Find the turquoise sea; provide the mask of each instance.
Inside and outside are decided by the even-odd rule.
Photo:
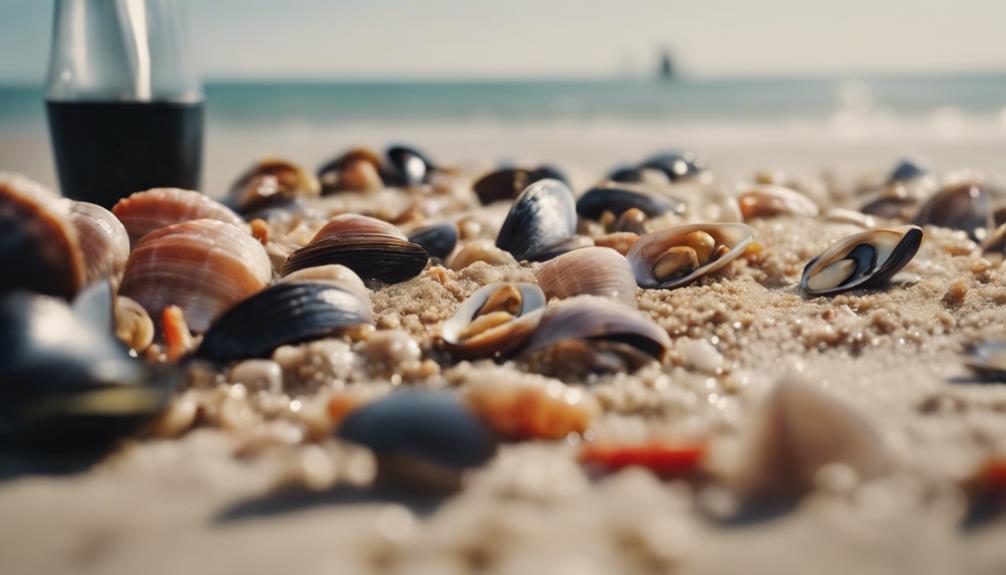
[[[630,122],[771,122],[777,120],[821,120],[843,111],[877,111],[906,118],[929,117],[935,114],[956,114],[978,122],[1001,124],[1006,114],[1006,73],[778,78],[684,78],[669,82],[636,79],[570,80],[432,81],[416,82],[374,81],[345,81],[209,82],[204,86],[210,122],[219,125],[254,126],[280,122],[335,123],[470,122],[485,121],[514,122],[586,121],[607,120]],[[44,120],[41,87],[0,87],[0,132],[37,129]]]

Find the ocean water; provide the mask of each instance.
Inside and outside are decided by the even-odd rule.
[[[937,131],[984,130],[997,134],[1006,132],[1006,74],[977,74],[851,77],[682,79],[670,82],[634,79],[583,81],[349,82],[208,83],[205,88],[210,126],[254,129],[267,125],[394,125],[406,123],[476,123],[481,122],[538,124],[579,122],[662,123],[693,126],[798,123],[813,123],[841,131],[851,122],[858,128],[907,124]],[[0,86],[0,132],[36,130],[45,125],[41,88]]]

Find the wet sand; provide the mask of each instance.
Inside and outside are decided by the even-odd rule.
[[[638,290],[639,308],[671,334],[675,344],[665,365],[651,365],[632,375],[600,376],[575,384],[596,397],[605,410],[593,432],[628,438],[650,429],[735,447],[764,393],[789,372],[844,402],[875,427],[895,462],[891,473],[864,483],[823,480],[792,508],[731,523],[709,514],[717,493],[693,482],[665,482],[638,468],[595,479],[576,462],[577,441],[506,443],[490,464],[467,477],[464,491],[446,498],[370,487],[374,463],[367,452],[330,440],[302,445],[271,444],[256,450],[258,420],[221,407],[212,424],[179,437],[132,442],[83,473],[38,473],[38,462],[0,458],[0,569],[5,573],[158,573],[197,572],[492,573],[722,573],[743,570],[756,573],[1002,573],[1006,568],[1006,518],[962,529],[968,511],[960,483],[988,456],[1006,456],[1006,387],[972,383],[960,360],[966,341],[1005,332],[1006,272],[986,261],[961,233],[931,228],[919,253],[889,288],[805,300],[795,287],[804,263],[856,227],[792,216],[753,221],[760,249],[716,275],[679,290]],[[666,146],[668,136],[659,130],[595,128],[474,130],[457,128],[357,131],[211,134],[206,190],[217,191],[253,157],[272,152],[313,164],[343,147],[407,138],[440,157],[476,168],[503,158],[548,159],[568,168],[575,182],[585,186],[618,160],[636,158]],[[936,168],[967,167],[1006,172],[1006,141],[871,141],[828,138],[796,140],[688,136],[715,167],[719,182],[750,176],[755,169],[782,169],[808,177],[830,168],[847,181],[865,172],[883,170],[908,151],[929,157]],[[379,329],[404,329],[428,357],[431,339],[462,298],[487,282],[531,278],[528,268],[476,264],[462,271],[429,270],[409,282],[381,289],[372,296]],[[348,342],[334,341],[324,350],[332,360],[319,368],[341,389],[371,386],[383,393],[394,381]],[[405,384],[464,389],[477,380],[496,377],[517,381],[539,377],[524,374],[519,364],[482,362],[446,364]],[[0,138],[3,165],[46,180],[44,140]],[[696,341],[711,343],[718,372],[694,358]],[[215,391],[219,405],[242,405],[244,396],[226,384]]]

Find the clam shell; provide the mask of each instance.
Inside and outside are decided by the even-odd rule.
[[[259,292],[242,301],[220,316],[206,333],[202,343],[196,352],[197,357],[218,361],[229,361],[257,357],[266,357],[279,346],[317,339],[336,334],[348,326],[372,323],[372,312],[369,298],[361,299],[358,294],[337,287],[329,283],[311,282],[281,282]]]
[[[741,255],[754,238],[754,230],[745,224],[735,223],[702,223],[671,226],[645,235],[633,244],[626,257],[632,267],[637,283],[640,287],[672,289],[688,284],[702,276],[719,270]],[[684,236],[695,231],[706,231],[720,243],[729,247],[729,251],[710,263],[696,269],[685,276],[661,283],[654,276],[652,267],[655,259],[667,249],[681,241]]]
[[[783,186],[766,184],[755,184],[742,187],[738,195],[738,202],[742,213],[745,220],[762,217],[771,217],[779,215],[790,215],[816,217],[819,213],[819,208],[814,202],[799,192]]]
[[[463,340],[458,336],[471,322],[473,318],[489,297],[502,287],[509,285],[505,282],[486,285],[472,293],[459,307],[453,316],[442,324],[438,345],[453,355],[466,358],[485,357],[509,352],[520,346],[537,326],[546,301],[545,295],[537,285],[529,283],[519,283],[513,284],[522,294],[522,307],[514,320],[487,330],[480,334]]]
[[[62,300],[25,292],[13,292],[0,296],[0,406],[0,434],[3,438],[14,437],[18,445],[37,444],[59,450],[81,447],[102,447],[121,435],[131,432],[164,409],[180,379],[178,372],[151,367],[130,357],[109,331],[98,329],[75,314]]]
[[[360,162],[371,165],[375,173],[381,168],[381,159],[377,153],[370,149],[361,147],[352,149],[322,165],[317,171],[317,176],[326,193],[347,189],[343,180],[345,170]]]
[[[282,267],[282,275],[288,275],[298,270],[322,265],[339,264],[348,267],[365,280],[375,279],[387,283],[401,282],[414,277],[421,273],[429,261],[429,255],[422,246],[407,240],[398,228],[386,222],[365,216],[350,214],[343,214],[333,219],[320,230],[309,244],[291,253]]]
[[[920,208],[911,223],[919,226],[932,225],[965,231],[975,241],[982,241],[994,226],[990,195],[983,184],[972,181],[966,181],[946,187],[928,199]]]
[[[502,168],[484,175],[473,183],[473,189],[481,204],[486,205],[501,200],[511,200],[515,198],[529,185],[543,179],[556,179],[568,184],[568,180],[564,174],[555,168],[548,166],[541,166],[534,168]]]
[[[443,468],[457,471],[480,466],[493,457],[496,447],[496,439],[486,424],[471,411],[456,395],[443,391],[412,389],[401,389],[349,413],[341,423],[337,433],[339,438],[369,447],[380,457],[398,457]]]
[[[288,283],[296,282],[327,283],[354,294],[363,301],[368,301],[371,293],[359,276],[348,267],[336,264],[332,264],[301,269],[279,279],[278,281]]]
[[[660,197],[624,187],[596,187],[588,190],[579,198],[576,204],[576,211],[582,217],[595,220],[599,219],[604,212],[610,212],[617,217],[630,208],[639,209],[649,217],[657,217],[669,212],[681,215],[687,210],[684,202],[676,199]]]
[[[156,188],[135,193],[121,200],[111,210],[128,231],[130,243],[134,245],[147,233],[170,225],[198,219],[212,219],[236,225],[243,225],[243,220],[228,207],[199,192],[175,188]]]
[[[17,289],[23,289],[70,299],[84,286],[86,278],[86,268],[77,233],[71,222],[68,204],[43,186],[20,175],[0,172],[0,261],[5,272],[0,275],[0,292]]]
[[[458,241],[458,232],[456,226],[453,224],[444,223],[420,228],[408,235],[408,240],[423,247],[430,256],[442,260],[446,259],[453,251]]]
[[[228,193],[228,203],[240,213],[252,212],[302,197],[316,197],[320,195],[321,187],[316,177],[297,164],[277,158],[267,158],[255,164],[242,174],[231,187]]]
[[[86,281],[89,284],[107,277],[117,284],[121,277],[130,252],[130,240],[126,229],[113,213],[96,204],[76,201],[70,202],[69,219],[76,229],[80,249],[85,261]]]
[[[636,281],[631,267],[626,259],[613,249],[602,247],[586,247],[556,257],[542,264],[536,271],[536,279],[548,299],[563,299],[579,295],[594,295],[609,298],[631,307],[637,307],[636,294]]]
[[[271,278],[271,263],[263,247],[244,228],[214,220],[195,220],[166,227],[147,234],[135,247],[128,260],[120,291],[124,295],[137,301],[153,318],[159,318],[164,308],[173,305],[180,307],[190,328],[198,334],[208,329],[213,319],[239,301],[262,289]]]
[[[606,340],[626,343],[659,361],[672,343],[666,331],[644,315],[621,304],[608,299],[595,296],[585,295],[550,303],[536,329],[521,352],[524,356],[567,340]]]
[[[861,287],[875,286],[885,282],[907,264],[914,256],[920,247],[923,236],[922,229],[916,226],[904,226],[895,228],[878,228],[858,233],[836,241],[827,250],[807,264],[802,275],[800,285],[802,290],[809,295],[830,295]],[[834,263],[844,259],[852,259],[856,264],[848,277],[835,286],[827,289],[813,289],[810,285],[811,278],[825,270]],[[868,246],[873,249],[866,249],[861,246]]]
[[[518,260],[534,260],[551,248],[574,237],[576,230],[577,218],[572,193],[566,183],[553,179],[544,179],[531,184],[519,196],[511,207],[497,236],[496,246],[509,252]]]

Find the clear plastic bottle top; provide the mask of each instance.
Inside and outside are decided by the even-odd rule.
[[[46,98],[51,101],[79,101],[90,100],[142,102],[147,101],[195,102],[203,99],[185,18],[185,0],[56,0],[53,34]]]

